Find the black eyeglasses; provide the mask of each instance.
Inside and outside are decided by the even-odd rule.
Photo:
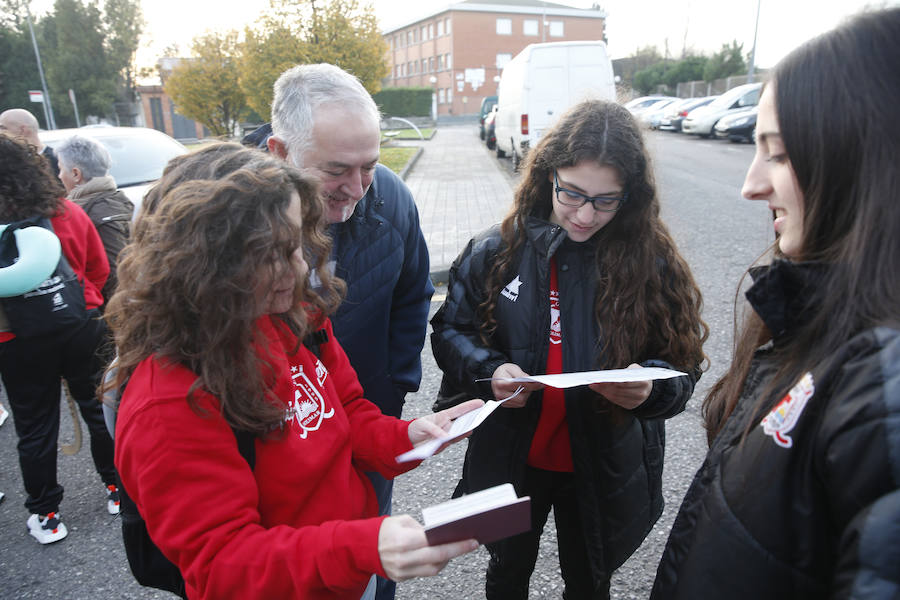
[[[558,200],[561,204],[572,207],[579,208],[590,201],[595,211],[612,212],[617,211],[628,198],[628,194],[623,192],[622,196],[601,196],[591,197],[576,191],[566,189],[559,186],[558,177],[558,173],[554,170],[554,176],[555,192]]]

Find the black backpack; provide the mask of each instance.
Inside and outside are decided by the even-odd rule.
[[[20,295],[0,299],[12,332],[18,337],[26,338],[51,334],[81,325],[86,322],[88,318],[82,285],[66,258],[65,254],[61,251],[59,261],[53,273],[35,289]],[[53,231],[52,224],[47,217],[38,216],[10,223],[0,235],[0,267],[10,266],[18,259],[19,255],[14,232],[19,229],[36,226]]]
[[[117,483],[120,501],[120,515],[122,519],[122,532],[126,556],[131,570],[135,578],[141,585],[171,592],[187,599],[184,579],[178,567],[165,557],[150,537],[146,525],[135,504],[128,495],[117,473]],[[247,462],[252,470],[255,466],[255,436],[250,432],[232,428],[240,454]],[[320,346],[328,341],[327,332],[323,329],[308,335],[302,342],[318,358],[320,358]]]

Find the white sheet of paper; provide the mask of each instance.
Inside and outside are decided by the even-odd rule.
[[[604,370],[548,375],[541,375],[513,378],[495,378],[502,381],[517,382],[538,382],[550,387],[562,389],[595,383],[616,382],[631,382],[670,378],[687,375],[683,372],[657,367]]]
[[[415,460],[423,460],[435,454],[442,445],[459,438],[477,427],[500,405],[518,395],[524,388],[520,387],[517,391],[510,396],[499,401],[493,400],[487,402],[478,410],[473,410],[459,417],[453,421],[449,430],[445,436],[428,441],[396,457],[398,463],[407,462]]]

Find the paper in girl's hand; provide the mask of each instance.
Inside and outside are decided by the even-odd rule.
[[[446,435],[440,438],[436,438],[423,443],[411,450],[396,457],[396,461],[399,463],[425,459],[433,455],[443,446],[459,439],[479,426],[495,409],[508,400],[513,398],[523,391],[524,387],[520,386],[512,395],[499,401],[493,400],[486,402],[480,410],[469,412],[455,419]]]
[[[642,381],[671,378],[686,375],[686,373],[674,370],[656,367],[648,367],[646,368],[637,368],[591,371],[550,375],[541,375],[512,378],[494,378],[480,379],[476,381],[486,381],[494,379],[512,382],[534,382],[541,383],[547,386],[560,389],[592,384],[612,382],[616,383]]]

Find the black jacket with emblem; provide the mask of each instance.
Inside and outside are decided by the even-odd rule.
[[[564,229],[534,216],[528,220],[525,241],[509,278],[517,283],[499,297],[494,314],[498,325],[489,347],[478,337],[481,323],[476,310],[485,298],[484,284],[501,242],[498,225],[476,236],[451,266],[446,300],[431,321],[434,331],[431,339],[435,358],[444,373],[443,394],[452,388],[463,392],[466,397],[493,398],[489,382],[474,383],[477,378],[489,378],[500,364],[513,362],[530,374],[545,373],[549,343],[550,317],[550,258],[557,261],[564,370],[570,372],[626,366],[606,364],[596,356],[601,333],[593,315],[596,293],[595,241],[572,243]],[[564,390],[577,492],[585,527],[585,536],[596,581],[604,581],[640,545],[662,512],[661,478],[665,431],[664,419],[680,413],[691,395],[698,371],[694,369],[691,375],[655,381],[650,397],[634,411],[614,411],[586,386]],[[541,411],[541,394],[535,391],[523,408],[496,411],[470,437],[462,477],[455,495],[472,492],[505,482],[512,482],[520,494],[530,445]],[[644,366],[671,367],[666,362],[645,356]]]
[[[900,598],[900,340],[899,330],[882,327],[859,332],[826,360],[808,367],[806,394],[802,385],[776,391],[761,412],[753,412],[759,398],[768,388],[777,366],[774,351],[804,319],[803,300],[821,266],[777,261],[770,267],[755,268],[751,273],[755,281],[746,297],[776,337],[756,350],[739,402],[714,441],[681,506],[659,567],[652,599],[739,598],[755,599]],[[745,439],[741,440],[748,424],[755,424]]]

